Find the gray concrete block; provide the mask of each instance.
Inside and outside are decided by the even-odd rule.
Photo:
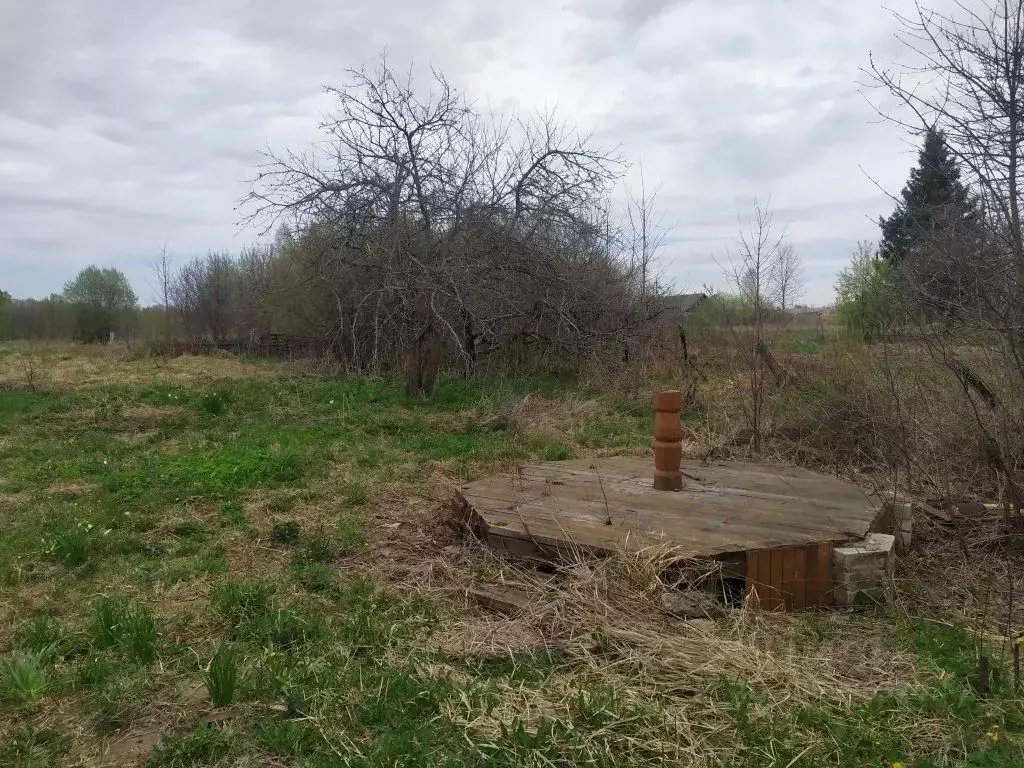
[[[846,606],[882,602],[886,599],[892,580],[895,564],[895,537],[887,534],[870,533],[862,541],[833,549],[832,571],[833,579],[833,595],[837,605]]]

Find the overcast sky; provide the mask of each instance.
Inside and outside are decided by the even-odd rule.
[[[874,0],[518,0],[498,3],[491,0],[251,0],[141,2],[131,0],[0,0],[0,287],[19,297],[49,295],[90,262],[125,270],[143,301],[152,300],[148,263],[166,241],[177,263],[212,249],[236,251],[256,236],[237,227],[235,208],[260,147],[300,146],[315,137],[317,119],[327,105],[320,85],[340,81],[343,69],[369,62],[386,46],[391,62],[438,67],[475,99],[499,107],[550,108],[643,164],[649,186],[662,183],[660,202],[677,226],[662,251],[666,276],[682,290],[722,284],[720,261],[754,198],[770,198],[779,220],[806,261],[810,303],[831,302],[833,280],[859,239],[877,238],[876,218],[892,206],[873,180],[897,193],[914,158],[904,136],[878,120],[857,86],[870,50],[889,61],[900,56],[892,15]],[[911,0],[886,0],[889,8],[907,8]]]

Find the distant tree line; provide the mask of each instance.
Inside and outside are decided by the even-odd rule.
[[[86,343],[108,342],[112,337],[124,338],[137,329],[139,318],[138,300],[125,275],[120,270],[91,266],[84,269],[72,280],[66,284],[61,294],[54,294],[45,299],[14,299],[6,291],[0,291],[0,338],[25,339],[73,339]]]

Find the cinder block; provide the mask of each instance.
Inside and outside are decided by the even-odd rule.
[[[912,542],[913,526],[914,504],[910,502],[901,502],[893,504],[893,514],[894,528],[893,533],[895,538],[897,551],[906,552],[910,547]]]
[[[860,542],[833,549],[833,559],[832,563],[835,603],[846,606],[883,601],[887,595],[895,567],[895,536],[871,532]]]

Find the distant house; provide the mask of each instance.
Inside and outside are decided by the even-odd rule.
[[[692,293],[690,294],[678,294],[665,296],[662,300],[665,307],[673,313],[678,313],[684,315],[691,313],[702,303],[708,299],[707,293]]]
[[[676,325],[684,361],[688,360],[688,348],[684,322],[685,317],[695,311],[702,303],[708,299],[708,295],[702,292],[689,294],[678,294],[666,296],[662,299],[665,310],[665,315]]]

